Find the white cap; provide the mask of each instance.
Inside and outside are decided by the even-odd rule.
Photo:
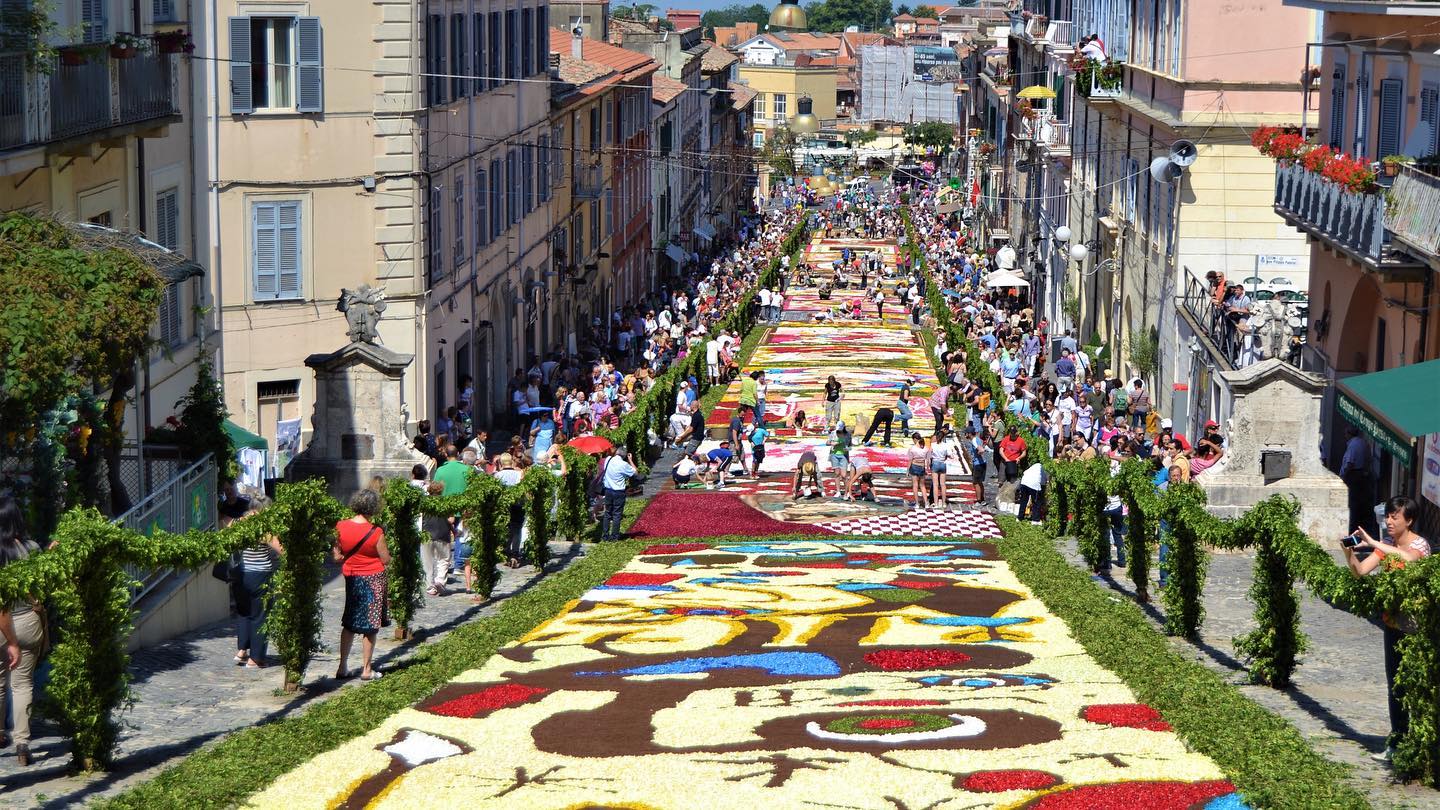
[[[1168,418],[1161,419],[1161,429],[1172,429],[1173,425],[1172,420]]]

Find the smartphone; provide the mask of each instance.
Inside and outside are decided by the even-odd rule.
[[[1353,548],[1357,547],[1360,541],[1358,534],[1353,533],[1341,539],[1342,546],[1349,548]]]

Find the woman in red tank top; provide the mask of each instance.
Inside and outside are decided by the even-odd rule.
[[[378,679],[382,674],[372,669],[371,663],[377,631],[386,623],[386,570],[390,557],[382,529],[370,521],[380,510],[380,497],[374,490],[366,489],[359,492],[352,498],[350,506],[356,513],[354,517],[336,523],[337,539],[332,551],[335,560],[341,563],[341,571],[345,581],[345,597],[337,679],[351,677],[346,663],[355,634],[362,636],[362,680]]]

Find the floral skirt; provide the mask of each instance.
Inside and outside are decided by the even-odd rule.
[[[388,624],[386,592],[386,575],[382,572],[369,575],[353,575],[345,577],[345,602],[342,617],[342,627],[353,632],[366,634],[378,632],[382,626]]]

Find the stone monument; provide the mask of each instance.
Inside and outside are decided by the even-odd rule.
[[[1210,511],[1220,517],[1236,517],[1275,493],[1296,497],[1301,507],[1300,528],[1320,543],[1348,533],[1347,487],[1342,480],[1324,466],[1319,449],[1320,410],[1325,379],[1302,371],[1278,359],[1271,358],[1241,369],[1220,374],[1235,397],[1233,414],[1225,430],[1229,445],[1219,463],[1195,479],[1206,490]]]
[[[287,478],[294,481],[317,476],[325,478],[331,494],[343,499],[368,484],[372,476],[408,478],[415,463],[425,464],[431,459],[415,450],[405,431],[408,416],[401,396],[404,373],[414,356],[396,353],[378,343],[378,323],[384,308],[384,290],[363,285],[357,290],[343,290],[336,308],[345,314],[350,342],[333,353],[312,355],[304,361],[316,374],[316,395],[310,444],[287,467]]]

